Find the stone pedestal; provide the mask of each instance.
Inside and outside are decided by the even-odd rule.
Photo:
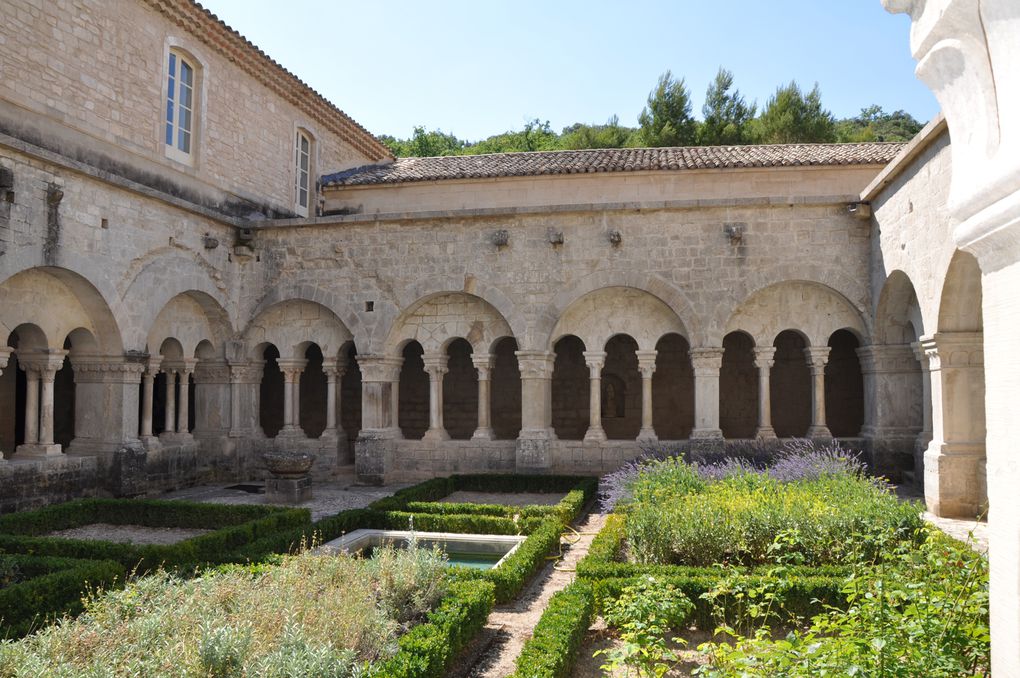
[[[310,476],[305,475],[299,478],[280,478],[274,477],[266,479],[266,502],[271,503],[298,504],[310,500],[312,496],[312,484]]]

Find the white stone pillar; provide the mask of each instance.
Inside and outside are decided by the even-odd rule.
[[[40,365],[41,384],[40,403],[39,447],[57,447],[56,453],[60,453],[60,446],[54,444],[54,386],[55,374],[63,366],[64,358],[68,353],[64,351],[54,351]]]
[[[601,372],[604,367],[606,353],[602,351],[586,351],[582,354],[589,369],[590,394],[589,405],[589,425],[583,440],[590,442],[598,442],[605,441],[607,437],[601,422]]]
[[[922,429],[917,437],[916,447],[926,449],[932,438],[932,391],[931,374],[928,357],[919,341],[911,344],[914,355],[920,366],[922,375]]]
[[[39,440],[39,387],[40,375],[38,370],[28,365],[25,360],[19,360],[20,364],[26,373],[26,395],[24,433],[24,445],[37,445]]]
[[[147,361],[143,375],[141,428],[140,435],[144,442],[149,443],[154,440],[153,429],[153,415],[154,381],[162,360],[162,356],[153,356]]]
[[[164,435],[170,435],[175,432],[176,410],[176,383],[177,369],[168,365],[164,364],[163,369],[166,378],[165,397],[164,428]]]
[[[231,388],[231,419],[228,437],[235,438],[251,436],[263,437],[264,433],[260,427],[260,389],[265,362],[261,360],[244,361],[237,360],[229,362],[229,376]]]
[[[694,373],[695,391],[695,418],[694,427],[691,433],[691,439],[706,440],[722,440],[722,433],[719,423],[719,377],[723,354],[723,347],[703,347],[691,349],[690,354]]]
[[[924,456],[924,478],[925,496],[928,508],[934,514],[945,517],[974,518],[987,509],[987,488],[985,450],[985,412],[983,335],[979,332],[950,332],[922,338],[922,345],[928,357],[931,375],[933,438]]]
[[[478,414],[477,427],[472,436],[472,440],[492,440],[495,436],[491,424],[491,373],[494,357],[490,354],[472,354],[472,362],[477,372],[478,386]]]
[[[423,440],[449,440],[449,435],[444,426],[443,419],[443,379],[448,370],[448,356],[444,354],[424,354],[423,359],[425,370],[429,376],[430,388],[429,408],[430,422],[429,428],[424,435]]]
[[[657,441],[657,436],[654,430],[653,421],[653,377],[656,367],[656,361],[657,351],[652,350],[648,351],[637,351],[638,366],[642,380],[642,425],[637,437],[637,441],[648,442]]]
[[[277,359],[278,366],[284,376],[283,426],[278,435],[285,436],[299,436],[303,433],[299,425],[300,409],[299,392],[300,377],[307,363],[306,359]]]
[[[812,378],[812,421],[805,437],[820,440],[832,439],[832,435],[826,424],[825,401],[825,369],[830,351],[830,347],[811,346],[804,349]]]
[[[334,365],[324,365],[323,370],[327,377],[326,427],[323,435],[334,435],[342,438],[343,429],[340,423],[340,386],[341,380],[346,371],[346,365],[338,363]]]
[[[549,443],[557,438],[552,428],[551,385],[555,355],[547,351],[524,350],[514,352],[517,357],[521,376],[522,400],[522,428],[517,441],[515,461],[515,468],[518,473],[536,473],[547,472],[552,465]]]
[[[758,425],[755,438],[762,440],[776,440],[776,434],[771,422],[770,370],[774,365],[774,357],[776,350],[774,346],[754,347],[754,363],[758,371]]]
[[[194,371],[197,360],[191,359],[185,359],[181,368],[177,414],[177,423],[176,432],[182,436],[186,436],[190,435],[189,422],[190,384],[191,376]]]

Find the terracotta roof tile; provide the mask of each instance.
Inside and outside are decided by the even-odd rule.
[[[400,158],[391,163],[364,166],[323,176],[323,186],[351,186],[431,181],[607,172],[670,171],[701,169],[878,164],[885,164],[892,160],[905,144],[890,142],[841,144],[798,144],[577,150],[415,158]]]

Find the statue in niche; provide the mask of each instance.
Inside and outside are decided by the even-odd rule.
[[[602,382],[602,386],[601,409],[603,418],[623,418],[625,415],[625,394],[623,381],[617,375],[603,375]]]

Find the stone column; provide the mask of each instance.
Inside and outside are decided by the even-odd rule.
[[[489,354],[472,355],[472,362],[477,371],[478,387],[478,414],[477,427],[472,436],[472,440],[494,440],[494,432],[491,426],[491,373],[494,357]]]
[[[6,368],[12,349],[4,347],[0,347],[0,375],[4,374],[2,369]],[[3,451],[0,449],[0,464],[7,462],[3,455]]]
[[[920,366],[922,377],[922,428],[916,439],[915,448],[919,447],[924,451],[932,439],[932,390],[931,375],[928,358],[920,342],[915,342],[910,345],[914,355]]]
[[[233,451],[235,447],[227,441],[230,436],[233,403],[230,365],[226,360],[216,357],[208,357],[196,362],[193,375],[194,389],[193,401],[194,422],[191,434],[197,439],[210,442],[206,447],[211,451],[203,456],[203,463],[208,460],[219,465],[226,457],[224,455]]]
[[[378,354],[360,354],[356,357],[362,376],[362,426],[355,445],[355,470],[358,483],[377,485],[385,483],[394,470],[394,424],[396,420],[396,412],[391,410],[392,405],[391,390],[393,382],[394,362],[398,364],[401,359]]]
[[[932,424],[933,438],[924,456],[924,484],[926,501],[930,512],[943,517],[973,518],[987,509],[987,491],[985,467],[985,418],[983,336],[981,332],[951,332],[922,338],[921,344],[928,358],[931,376]]]
[[[921,416],[922,400],[921,375],[914,352],[909,344],[891,344],[887,345],[868,345],[856,349],[863,375],[865,420],[860,433],[868,442],[872,472],[899,481],[904,470],[913,466],[912,458]]]
[[[166,388],[164,422],[164,429],[163,436],[169,436],[175,432],[176,392],[176,383],[177,369],[166,364],[165,363],[162,370],[166,377]]]
[[[227,437],[236,438],[251,436],[264,436],[259,425],[259,410],[260,388],[265,361],[261,360],[248,361],[240,360],[233,360],[228,363],[229,371],[231,405],[230,410],[230,428]]]
[[[690,354],[694,373],[695,391],[695,418],[694,427],[691,433],[691,439],[704,440],[722,440],[722,434],[719,424],[719,376],[723,354],[723,347],[703,347],[691,349]]]
[[[341,424],[339,411],[340,405],[339,388],[342,377],[346,371],[346,365],[338,363],[331,365],[324,365],[323,370],[327,377],[326,425],[323,435],[342,437],[344,432]]]
[[[30,354],[22,361],[29,376],[28,387],[26,391],[26,410],[25,443],[17,448],[16,454],[21,457],[49,457],[61,455],[62,447],[54,442],[54,381],[56,372],[62,367],[67,351],[59,350],[49,350],[43,353]]]
[[[303,434],[299,424],[300,410],[300,405],[298,393],[301,375],[308,361],[304,359],[278,359],[277,364],[284,376],[283,426],[278,435],[296,437]]]
[[[143,442],[150,443],[155,439],[153,432],[153,405],[155,376],[162,361],[162,356],[152,356],[145,364],[145,371],[143,375],[141,428],[140,433]]]
[[[589,369],[590,395],[589,408],[589,426],[583,439],[587,442],[598,442],[605,441],[607,437],[601,422],[601,372],[604,366],[606,353],[602,351],[586,351],[582,354]]]
[[[653,402],[652,395],[653,375],[655,371],[657,351],[652,350],[648,351],[637,351],[638,366],[642,379],[642,425],[637,437],[637,441],[648,442],[657,442],[657,436],[654,430],[653,421]]]
[[[424,369],[429,374],[430,388],[429,408],[430,422],[429,428],[424,435],[423,440],[449,440],[449,435],[444,427],[443,418],[443,378],[448,370],[448,358],[446,354],[423,354]]]
[[[180,373],[179,395],[178,400],[176,432],[183,436],[190,436],[189,421],[190,381],[197,361],[193,359],[187,359],[183,361]]]
[[[516,469],[518,473],[538,473],[547,472],[551,465],[549,442],[557,437],[552,430],[551,391],[551,383],[554,360],[554,354],[546,351],[526,351],[516,351],[521,376],[522,390],[522,427],[516,446]]]
[[[828,346],[823,347],[811,346],[804,349],[805,354],[812,377],[812,421],[805,437],[818,440],[831,440],[832,436],[826,424],[825,403],[825,368],[830,350]]]
[[[771,421],[770,371],[774,364],[775,346],[754,347],[754,363],[758,371],[759,381],[758,406],[758,426],[755,437],[760,440],[773,440],[777,437]]]
[[[391,437],[394,439],[403,439],[403,435],[399,422],[399,386],[402,364],[403,366],[403,357],[387,357],[383,359],[384,368],[388,374],[389,386],[389,393],[390,401],[387,410],[387,426],[391,431]]]

